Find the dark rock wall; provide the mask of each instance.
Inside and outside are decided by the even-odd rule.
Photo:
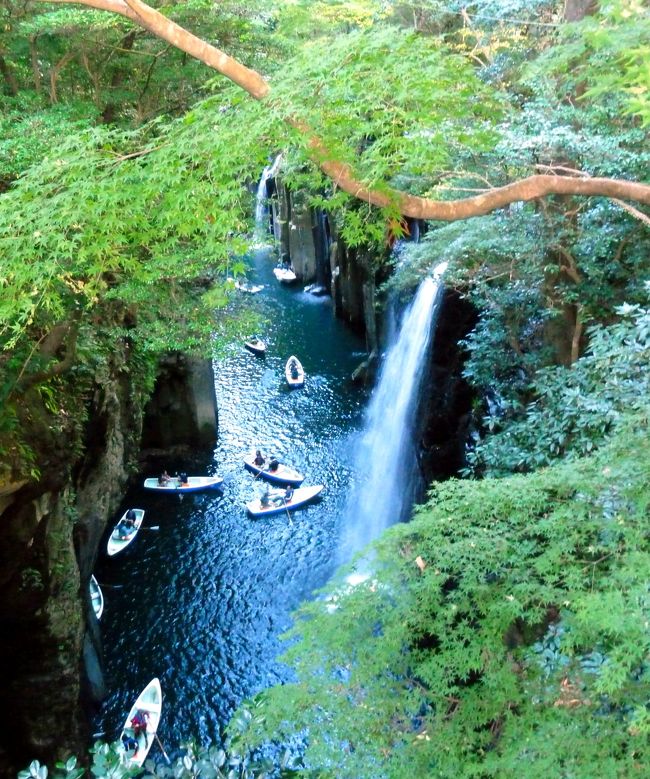
[[[21,484],[4,484],[0,526],[0,617],[4,631],[0,652],[0,717],[0,771],[24,767],[25,761],[35,758],[51,760],[65,740],[65,748],[84,754],[88,736],[80,703],[101,699],[104,692],[100,669],[101,647],[87,590],[99,543],[108,520],[119,503],[128,479],[128,465],[137,455],[139,424],[142,404],[138,391],[130,386],[119,369],[113,378],[105,376],[88,399],[88,421],[81,434],[85,436],[83,456],[82,442],[64,433],[39,450],[41,479]],[[36,409],[39,397],[34,393],[27,402]],[[84,659],[92,670],[92,685],[85,672]]]
[[[168,356],[161,364],[153,394],[146,407],[142,436],[143,455],[160,450],[168,452],[211,446],[217,438],[217,407],[214,382],[214,375],[211,361],[193,359],[181,354],[174,354]]]
[[[117,348],[110,369],[86,396],[87,422],[75,438],[69,433],[51,437],[51,425],[44,424],[39,445],[39,431],[35,430],[32,445],[39,455],[41,479],[19,483],[0,482],[0,623],[4,632],[0,648],[0,776],[13,776],[35,758],[49,763],[64,756],[57,750],[84,755],[89,737],[84,710],[103,698],[102,653],[99,627],[91,607],[88,585],[107,525],[112,522],[138,458],[145,400],[139,380],[123,367],[128,363],[128,349],[121,354]],[[166,400],[164,419],[169,422],[169,408],[183,422],[174,427],[174,442],[194,446],[215,440],[217,427],[211,362],[197,363],[174,358],[174,383],[162,379]],[[24,402],[35,417],[40,399],[35,392]],[[162,428],[161,422],[149,419],[147,429]]]
[[[438,315],[436,327],[427,365],[423,366],[425,373],[418,414],[420,422],[418,437],[419,465],[424,488],[433,481],[456,475],[465,462],[465,449],[472,419],[472,407],[476,394],[462,376],[465,355],[459,342],[466,337],[476,324],[477,314],[475,307],[453,290],[447,290],[444,296]],[[424,497],[424,489],[420,497]]]
[[[333,298],[335,315],[347,322],[355,329],[367,334],[369,352],[377,349],[377,336],[374,263],[366,251],[350,248],[345,245],[331,216],[322,210],[309,207],[303,194],[292,192],[277,179],[271,179],[267,185],[267,195],[270,200],[270,217],[269,230],[277,241],[280,260],[291,264],[301,284],[305,285],[314,283],[323,287]]]

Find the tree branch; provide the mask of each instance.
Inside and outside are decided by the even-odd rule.
[[[72,314],[71,320],[55,327],[52,331],[41,338],[33,348],[8,395],[9,398],[18,387],[22,393],[28,388],[62,374],[73,366],[76,356],[76,350],[81,318],[81,313],[77,311]],[[36,348],[40,347],[40,351],[44,357],[51,357],[62,345],[67,336],[64,358],[47,368],[25,376],[27,366]]]
[[[289,116],[286,121],[305,135],[314,160],[339,188],[359,199],[379,207],[396,208],[402,215],[414,218],[448,221],[454,221],[483,215],[518,201],[528,201],[551,195],[600,196],[631,200],[650,205],[650,185],[608,178],[581,178],[552,175],[534,175],[470,198],[448,201],[437,201],[392,190],[379,191],[369,188],[356,178],[350,166],[330,158],[324,142],[305,124]],[[217,48],[199,38],[139,0],[51,0],[60,3],[77,3],[123,16],[219,72],[241,87],[257,100],[265,98],[270,92],[270,87],[260,74],[247,68]]]
[[[57,85],[58,78],[60,73],[67,63],[74,58],[74,52],[69,51],[53,66],[50,72],[50,103],[53,105],[58,102]]]

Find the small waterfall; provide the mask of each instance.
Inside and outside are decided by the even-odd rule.
[[[266,236],[269,230],[268,216],[269,212],[267,200],[267,184],[268,180],[276,176],[281,160],[281,154],[279,154],[271,165],[265,166],[258,185],[256,197],[255,220],[255,232],[260,237]]]
[[[414,417],[417,408],[423,363],[426,356],[442,294],[442,278],[447,263],[443,263],[434,270],[433,276],[422,282],[413,301],[403,317],[399,331],[393,336],[366,413],[364,429],[355,460],[355,470],[360,480],[352,494],[346,510],[347,525],[340,554],[341,560],[348,560],[389,526],[405,518],[412,505],[416,480],[416,454],[413,441]]]

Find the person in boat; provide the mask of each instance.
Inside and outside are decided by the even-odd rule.
[[[253,461],[256,466],[260,467],[264,465],[265,461],[265,459],[262,454],[260,450],[256,450],[254,461]]]
[[[167,486],[171,479],[171,478],[165,469],[162,474],[159,476],[158,481],[159,486]]]
[[[267,486],[264,493],[261,497],[260,502],[260,507],[263,509],[268,508],[271,504],[271,498],[268,485]]]
[[[140,735],[144,736],[145,747],[148,746],[147,724],[148,724],[149,715],[147,711],[137,710],[130,723],[136,740],[136,746],[139,745],[139,739]],[[136,755],[137,753],[137,746],[136,747]]]
[[[287,503],[291,501],[294,493],[294,489],[293,486],[289,485],[286,488],[284,496],[284,502]]]
[[[188,476],[185,472],[181,472],[179,475],[179,480],[180,486],[188,486],[189,484]]]
[[[278,470],[279,465],[279,461],[278,460],[274,458],[269,463],[269,470],[270,472],[274,472]]]
[[[136,514],[134,509],[129,509],[126,513],[123,519],[121,519],[117,526],[118,536],[121,538],[127,538],[131,535],[135,528]]]
[[[121,738],[122,742],[125,752],[134,751],[134,757],[138,750],[139,745],[134,733],[134,728],[126,728],[123,733]]]
[[[291,378],[293,379],[297,379],[299,375],[297,363],[295,359],[295,358],[291,360],[289,365]]]

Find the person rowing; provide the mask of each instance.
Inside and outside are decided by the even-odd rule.
[[[117,535],[122,539],[128,538],[135,529],[136,514],[134,509],[129,509],[126,513],[123,519],[121,519],[116,527]]]

